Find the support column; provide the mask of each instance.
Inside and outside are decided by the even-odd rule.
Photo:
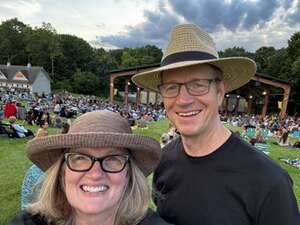
[[[237,115],[238,115],[239,104],[240,100],[240,95],[238,95],[236,96],[237,100],[236,98],[236,104],[235,109],[234,112],[235,110],[234,114]]]
[[[286,87],[285,89],[284,87],[284,94],[283,98],[281,111],[280,114],[280,118],[283,119],[286,115],[286,113],[288,102],[290,91],[290,87]]]
[[[110,103],[113,103],[114,91],[114,78],[111,74],[110,79]]]
[[[225,114],[227,117],[228,113],[228,107],[229,95],[226,95],[225,98]]]
[[[149,91],[145,92],[147,93],[146,98],[146,112],[148,112],[149,103],[150,93]]]
[[[124,97],[124,101],[127,106],[128,103],[128,91],[129,79],[125,79],[125,90]]]
[[[141,88],[139,87],[137,87],[136,94],[136,105],[139,106],[141,101],[140,102],[140,98]]]
[[[157,106],[158,98],[158,94],[159,93],[155,92],[155,106]]]
[[[253,98],[251,94],[248,99],[248,103],[247,112],[248,115],[251,115],[252,105]]]
[[[269,89],[267,89],[265,95],[264,99],[264,103],[262,113],[261,115],[263,119],[266,115],[269,101],[269,91],[270,93]]]

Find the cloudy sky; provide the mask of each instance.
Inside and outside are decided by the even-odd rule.
[[[277,48],[286,47],[289,39],[293,33],[300,31],[300,0],[62,0],[58,1],[50,0],[0,0],[0,22],[16,17],[21,21],[33,27],[41,26],[42,22],[48,22],[56,29],[58,33],[71,34],[81,37],[91,43],[110,48],[136,47],[151,43],[164,49],[172,26],[183,23],[194,23],[211,33],[216,43],[218,50],[236,46],[243,47],[247,50],[253,52],[261,46],[273,46]]]

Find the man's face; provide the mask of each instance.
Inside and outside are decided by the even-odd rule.
[[[198,137],[209,130],[213,130],[219,121],[218,112],[219,107],[222,103],[225,92],[225,86],[224,81],[210,82],[209,92],[201,96],[193,96],[189,94],[184,86],[181,86],[178,96],[173,98],[165,98],[163,99],[166,111],[169,118],[175,125],[183,137]],[[197,79],[216,79],[216,72],[211,65],[204,64],[166,71],[164,71],[162,79],[163,83],[168,83],[172,82],[179,83],[185,83]]]

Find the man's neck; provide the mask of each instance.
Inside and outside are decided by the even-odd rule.
[[[184,148],[185,151],[188,155],[197,157],[204,156],[208,155],[217,150],[220,146],[224,144],[229,137],[230,137],[231,133],[227,128],[225,128],[221,122],[219,122],[213,127],[212,127],[201,134],[197,136],[192,137],[182,136],[182,140]]]

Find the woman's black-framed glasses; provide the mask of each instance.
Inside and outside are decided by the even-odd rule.
[[[73,153],[65,153],[65,160],[67,165],[70,170],[77,172],[86,172],[90,170],[93,166],[96,161],[99,161],[101,169],[106,172],[109,173],[117,173],[122,171],[125,167],[129,160],[130,156],[127,154],[117,154],[109,155],[102,157],[96,157],[89,155],[81,153],[75,153],[71,152]]]
[[[172,82],[160,84],[158,87],[162,96],[165,98],[174,98],[178,96],[182,85],[185,86],[186,89],[189,94],[193,96],[199,96],[207,94],[209,91],[210,86],[212,82],[215,82],[220,80],[218,79],[197,79],[184,83],[180,83]]]

